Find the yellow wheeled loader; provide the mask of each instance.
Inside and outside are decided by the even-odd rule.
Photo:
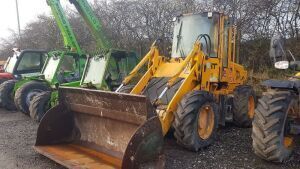
[[[150,50],[140,62],[124,80],[121,86],[114,92],[77,88],[59,87],[59,104],[48,111],[42,120],[38,129],[36,143],[34,147],[36,151],[69,168],[122,168],[126,169],[139,168],[145,164],[158,158],[162,152],[164,136],[174,128],[174,134],[179,144],[191,150],[196,151],[211,144],[214,140],[218,125],[224,125],[228,121],[233,122],[239,126],[246,127],[250,126],[254,113],[254,109],[256,100],[255,95],[251,87],[244,85],[247,79],[247,73],[243,66],[236,63],[235,50],[236,29],[231,23],[229,18],[222,13],[214,12],[206,12],[198,14],[186,14],[174,18],[174,33],[171,57],[160,55],[159,46],[159,41],[154,42]],[[139,73],[145,64],[148,69],[132,89],[128,87],[134,82],[133,78]]]

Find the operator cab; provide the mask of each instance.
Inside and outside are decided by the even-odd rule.
[[[48,59],[46,63],[47,63],[44,67],[42,73],[44,78],[51,83],[56,81],[59,84],[71,82],[78,81],[80,80],[82,71],[82,67],[84,67],[80,64],[85,62],[86,61],[81,61],[81,59],[85,59],[76,53],[63,53],[55,51],[53,52],[48,53]]]
[[[196,40],[200,40],[205,53],[211,57],[217,57],[218,45],[219,23],[220,13],[216,12],[204,12],[199,14],[187,14],[178,16],[173,19],[174,23],[174,31],[173,40],[172,53],[171,57],[175,58],[182,57],[186,57],[192,49],[194,44]]]
[[[12,56],[8,57],[6,64],[4,66],[4,73],[8,73],[14,75],[15,77],[28,76],[25,74],[33,74],[40,73],[45,62],[47,56],[46,55],[47,51],[41,50],[29,50],[29,49],[21,51],[20,50],[15,48],[16,49],[13,49],[14,54]]]
[[[201,44],[202,50],[207,57],[212,58],[219,58],[223,61],[221,61],[223,69],[221,72],[221,76],[228,74],[225,69],[227,69],[230,62],[238,62],[238,57],[236,51],[237,50],[235,42],[236,36],[236,27],[232,23],[232,19],[222,13],[218,12],[202,12],[204,13],[192,14],[187,14],[178,16],[173,19],[174,25],[174,30],[172,50],[171,58],[185,58],[191,51],[196,41],[199,40]],[[224,47],[219,48],[220,45]]]
[[[132,70],[137,63],[137,56],[135,52],[128,51],[122,50],[111,49],[105,56],[97,55],[89,57],[86,65],[86,69],[81,81],[81,87],[94,87],[98,89],[108,89],[113,90],[119,86],[126,75],[130,73],[129,70]],[[95,72],[97,73],[95,77]]]

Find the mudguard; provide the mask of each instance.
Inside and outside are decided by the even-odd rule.
[[[269,79],[271,80],[267,80],[261,83],[261,85],[266,87],[273,88],[278,88],[291,89],[296,90],[300,88],[300,79],[298,80],[292,79],[294,80],[281,80]]]

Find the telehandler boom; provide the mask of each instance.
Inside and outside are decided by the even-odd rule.
[[[79,45],[75,35],[63,9],[61,5],[60,0],[46,0],[46,1],[48,5],[51,9],[52,13],[59,28],[61,32],[64,42],[64,46],[71,51],[74,52],[79,53],[77,54],[82,55],[83,53]]]
[[[250,127],[254,112],[255,96],[251,87],[244,85],[247,79],[247,73],[243,66],[236,63],[235,49],[236,29],[230,22],[229,18],[222,13],[214,12],[206,12],[198,14],[188,14],[179,16],[174,19],[174,33],[171,57],[160,55],[159,46],[159,41],[154,42],[149,52],[123,81],[116,92],[110,92],[90,89],[59,87],[59,104],[48,111],[39,125],[35,147],[36,151],[69,168],[122,168],[127,169],[138,168],[145,163],[157,159],[162,151],[164,137],[172,126],[178,143],[189,150],[196,151],[213,143],[218,125],[225,125],[225,121],[230,121],[241,127]],[[123,93],[143,66],[144,64],[147,68],[146,72],[128,93]]]

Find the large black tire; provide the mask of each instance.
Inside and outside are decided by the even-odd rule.
[[[19,110],[25,114],[29,115],[30,114],[29,107],[31,101],[36,94],[46,91],[50,91],[50,89],[48,85],[42,82],[36,81],[31,81],[24,84],[18,89],[17,90],[15,94],[14,101],[17,108]]]
[[[254,116],[255,108],[257,101],[257,99],[254,91],[251,86],[243,85],[242,86],[238,86],[234,91],[233,108],[233,123],[239,127],[251,127],[253,118]]]
[[[177,140],[177,143],[188,149],[193,151],[197,151],[201,148],[208,146],[213,143],[215,139],[219,116],[218,105],[215,103],[213,95],[205,91],[192,91],[184,96],[178,105],[177,111],[173,113],[175,117],[173,124],[174,130],[174,135]],[[198,133],[202,130],[199,130],[199,120],[201,121],[200,113],[203,109],[207,110],[206,109],[213,113],[206,117],[206,122],[210,125],[210,129],[207,136],[203,137]],[[210,123],[208,119],[211,119]]]
[[[48,92],[44,92],[40,93],[33,97],[32,102],[31,100],[29,108],[30,112],[30,117],[38,122],[40,122],[40,121],[45,114],[50,108],[50,106],[51,92],[47,91]]]
[[[274,162],[281,162],[287,159],[290,155],[293,149],[294,143],[294,137],[288,133],[288,114],[297,103],[297,99],[291,92],[287,91],[272,91],[274,90],[264,93],[261,99],[259,99],[258,105],[255,111],[255,115],[254,117],[252,131],[253,147],[255,154],[263,159]],[[288,139],[290,144],[285,144],[285,139]]]
[[[16,110],[16,108],[13,97],[13,91],[15,84],[18,81],[16,80],[9,80],[5,82],[3,82],[0,86],[0,103],[1,107],[2,107],[8,110]]]

